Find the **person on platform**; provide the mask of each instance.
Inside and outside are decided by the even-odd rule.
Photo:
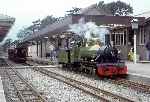
[[[134,50],[135,49],[131,48],[128,54],[128,59],[131,61],[135,60],[134,59]]]

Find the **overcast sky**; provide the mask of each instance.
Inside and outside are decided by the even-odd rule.
[[[20,29],[24,26],[26,27],[32,24],[32,21],[39,19],[41,19],[47,16],[48,15],[53,15],[59,17],[59,16],[63,16],[65,13],[65,11],[69,10],[73,7],[77,7],[84,8],[92,4],[97,3],[101,0],[0,0],[0,13],[3,14],[8,15],[12,17],[16,18],[15,24],[10,31],[8,35],[9,38],[15,38],[15,36],[19,29]],[[150,11],[150,0],[121,0],[131,5],[134,9],[134,14],[138,14],[142,12],[149,11]],[[114,1],[118,1],[116,0],[104,0],[105,2],[106,3]]]

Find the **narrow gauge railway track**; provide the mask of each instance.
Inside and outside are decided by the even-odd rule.
[[[130,87],[132,89],[142,92],[150,94],[150,86],[148,85],[146,85],[140,82],[135,82],[131,80],[128,79],[118,78],[114,80],[110,79],[113,84],[115,84],[122,85],[126,87]]]
[[[110,81],[111,83],[119,85],[122,85],[126,87],[130,87],[132,89],[142,92],[150,94],[150,85],[145,84],[141,82],[134,81],[130,79],[120,78],[115,79],[117,78],[114,79],[116,80],[110,79]],[[30,64],[26,64],[26,65],[30,65],[34,68],[35,67]],[[41,67],[43,66],[38,66]],[[47,65],[46,67],[48,67]],[[99,79],[98,77],[97,79]]]
[[[27,82],[28,81],[24,79],[22,75],[13,68],[12,67],[8,67],[5,69],[4,70],[4,66],[1,70],[3,70],[4,73],[3,73],[5,76],[6,77],[9,79],[10,83],[10,84],[16,92],[17,97],[15,97],[16,96],[10,97],[10,95],[5,97],[9,98],[7,99],[12,101],[9,102],[48,102],[45,98],[45,97],[40,94],[31,84]],[[6,66],[10,66],[8,63],[7,65],[5,61],[5,66],[8,65]],[[16,101],[16,100],[18,97],[19,101]],[[8,92],[7,95],[9,94]]]
[[[34,70],[38,71],[44,74],[44,75],[48,75],[48,76],[61,81],[67,84],[77,88],[88,94],[90,94],[97,98],[98,98],[104,102],[134,102],[134,101],[118,95],[108,92],[92,86],[82,82],[69,78],[66,77],[57,73],[50,71],[47,70],[42,68],[34,68]]]
[[[137,90],[137,91],[146,93],[150,94],[150,86],[146,84],[144,84],[140,82],[133,81],[128,79],[118,78],[116,79],[115,77],[115,80],[111,79],[110,80],[111,83],[119,85],[124,85],[122,86],[128,87],[132,89]],[[35,68],[35,66],[34,66],[30,64],[24,64],[27,65],[31,65],[29,66],[25,66],[19,67],[21,66],[17,67],[15,67],[19,69],[30,68]],[[50,66],[36,66],[37,69],[38,68],[49,68]],[[54,68],[57,66],[51,66],[51,68],[53,67]],[[98,79],[97,77],[96,79]]]
[[[119,78],[114,80],[112,79],[110,79],[110,82],[114,84],[122,85],[126,87],[128,87],[132,89],[134,89],[138,91],[143,92],[150,93],[150,86],[149,85],[138,82],[133,81],[128,79]],[[30,66],[26,66],[18,67],[18,69],[24,69],[25,67],[28,68],[33,68],[37,70],[37,69],[42,68],[49,68],[50,66],[36,66],[36,67],[32,65]],[[54,68],[57,66],[52,66],[50,67],[54,67]],[[27,65],[26,63],[25,65]],[[30,65],[29,63],[28,65]],[[46,73],[48,73],[47,71]]]
[[[119,85],[122,85],[126,87],[130,87],[132,89],[142,92],[150,94],[150,85],[144,84],[141,82],[139,82],[127,79],[121,78],[115,78],[115,80],[113,79],[109,79],[111,83]],[[35,66],[24,66],[20,67],[21,66],[17,67],[16,66],[16,70],[18,67],[18,69],[31,68],[35,68]],[[36,68],[49,68],[49,66],[36,66]],[[57,66],[51,66],[51,68],[55,68]],[[95,78],[98,79],[100,78]]]

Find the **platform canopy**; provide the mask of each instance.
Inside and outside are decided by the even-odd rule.
[[[0,42],[4,39],[7,34],[14,23],[15,22],[15,18],[11,17],[6,15],[0,14]]]
[[[69,28],[70,25],[79,23],[79,20],[83,18],[84,20],[84,22],[95,22],[95,24],[99,26],[100,25],[110,26],[111,28],[111,26],[116,27],[118,26],[129,27],[131,26],[131,22],[130,24],[131,19],[133,19],[133,17],[129,16],[113,16],[97,15],[87,15],[75,14],[77,15],[72,15],[68,16],[63,19],[47,26],[39,31],[35,32],[32,34],[23,39],[22,42],[30,41],[35,40],[41,39],[48,36],[52,36],[54,34],[62,34],[64,32],[69,32],[67,31],[71,28]],[[144,17],[137,17],[139,25],[143,24],[143,23],[145,19]]]

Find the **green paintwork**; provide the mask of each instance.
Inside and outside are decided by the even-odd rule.
[[[60,62],[67,63],[68,59],[67,61],[67,52],[64,50],[60,50],[58,54],[58,61]]]
[[[78,47],[80,48],[76,47],[71,50],[71,62],[80,61],[81,56],[82,57],[86,57],[95,56],[97,51],[98,50],[93,49],[93,50],[90,48],[94,46],[89,46],[87,47]],[[67,63],[68,61],[67,52],[64,50],[60,50],[58,56],[58,61],[63,63]]]

